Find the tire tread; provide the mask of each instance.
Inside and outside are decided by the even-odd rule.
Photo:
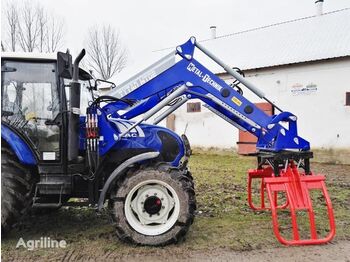
[[[3,143],[1,149],[2,160],[1,165],[2,170],[1,187],[2,192],[1,195],[2,206],[1,211],[1,229],[3,234],[5,234],[27,213],[31,206],[32,200],[32,196],[34,185],[32,173],[30,169],[20,163],[14,153]]]

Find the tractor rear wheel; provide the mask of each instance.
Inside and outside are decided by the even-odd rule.
[[[1,229],[3,234],[5,234],[11,229],[13,225],[17,223],[23,215],[27,213],[31,206],[33,194],[34,183],[31,171],[19,162],[15,154],[3,144],[1,150],[1,221]]]
[[[110,207],[112,217],[116,223],[117,231],[117,235],[121,240],[137,244],[155,246],[164,245],[177,242],[184,238],[194,218],[194,214],[196,207],[196,202],[194,188],[194,184],[188,171],[175,168],[168,165],[160,165],[157,167],[143,167],[137,170],[131,171],[125,176],[125,178],[117,183],[115,192],[111,192]]]

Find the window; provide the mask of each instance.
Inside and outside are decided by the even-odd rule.
[[[2,96],[1,111],[2,120],[26,135],[30,139],[36,150],[38,150],[42,159],[44,160],[44,153],[47,152],[54,155],[54,158],[45,160],[59,160],[59,155],[60,129],[58,125],[52,124],[47,124],[48,122],[56,119],[60,111],[60,103],[56,80],[56,62],[32,62],[23,60],[21,61],[2,61],[5,66],[16,70],[10,71],[2,72],[2,83],[1,90]]]
[[[85,80],[79,80],[79,81],[81,85],[80,107],[80,115],[86,115],[86,109],[91,101],[93,100],[91,91],[90,90],[90,82]],[[64,79],[66,95],[67,103],[67,107],[68,109],[70,105],[69,102],[69,95],[70,89],[69,84],[70,84],[72,80],[68,79]]]
[[[201,112],[201,103],[199,102],[195,102],[191,103],[187,103],[187,111],[188,113],[197,112]]]
[[[346,106],[350,106],[350,92],[346,92],[346,96],[345,103]]]

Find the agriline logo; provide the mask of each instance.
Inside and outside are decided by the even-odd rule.
[[[25,248],[30,251],[41,248],[66,248],[67,246],[67,244],[65,240],[60,240],[60,241],[52,239],[49,238],[51,237],[40,237],[40,239],[24,241],[25,240],[21,237],[17,243],[16,248],[20,248],[21,247]]]
[[[217,82],[212,79],[211,78],[208,74],[203,75],[203,72],[194,65],[196,64],[191,63],[187,66],[187,70],[194,73],[196,75],[201,78],[203,82],[207,83],[219,91],[221,91],[222,87],[222,86],[217,83]]]

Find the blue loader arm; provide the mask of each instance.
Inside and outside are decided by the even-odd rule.
[[[297,150],[306,151],[310,149],[309,142],[297,135],[297,118],[291,113],[281,111],[277,116],[269,116],[238,92],[209,70],[194,58],[194,51],[198,48],[221,66],[230,74],[248,88],[259,97],[267,101],[277,108],[280,109],[268,100],[264,93],[226,65],[207,50],[192,37],[184,44],[176,48],[176,52],[171,53],[161,60],[111,91],[110,95],[120,98],[132,99],[140,102],[119,116],[124,119],[131,119],[144,113],[146,117],[137,122],[131,129],[149,118],[169,104],[163,101],[175,101],[184,95],[187,99],[201,99],[207,108],[230,123],[237,128],[249,132],[258,138],[257,149],[266,151]],[[110,112],[118,108],[118,102],[107,105],[104,109]],[[283,127],[279,122],[285,122],[289,123],[289,128]],[[175,62],[175,56],[180,60]],[[171,113],[171,108],[166,112]]]

